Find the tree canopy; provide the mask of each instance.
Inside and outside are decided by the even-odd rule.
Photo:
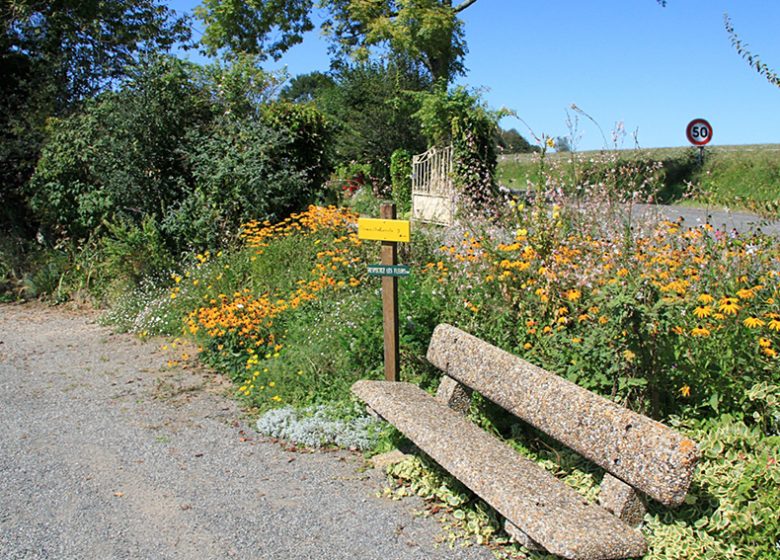
[[[336,66],[350,56],[361,61],[367,60],[373,49],[387,49],[396,55],[407,57],[424,67],[434,80],[449,80],[464,72],[463,60],[466,50],[462,21],[458,17],[459,13],[474,4],[478,0],[465,0],[455,5],[452,0],[320,0],[315,4],[314,0],[251,0],[241,1],[205,0],[196,10],[196,16],[207,25],[202,42],[207,53],[214,54],[221,52],[246,52],[277,59],[292,46],[302,41],[304,33],[313,29],[312,12],[318,8],[326,15],[321,29],[331,40],[331,50]]]
[[[49,79],[61,86],[61,104],[89,96],[104,88],[110,81],[123,75],[127,66],[135,61],[139,53],[167,50],[176,42],[189,39],[189,23],[157,0],[59,0],[51,2],[36,0],[6,0],[0,9],[3,27],[0,37],[0,65],[23,64],[35,65],[37,70],[46,72]]]
[[[190,38],[187,20],[178,16],[158,0],[3,0],[0,4],[0,91],[3,101],[0,112],[0,224],[5,225],[16,215],[15,223],[26,223],[18,217],[24,206],[17,189],[28,179],[37,160],[44,135],[44,124],[47,118],[71,113],[79,104],[105,89],[126,74],[127,70],[142,54],[167,50],[175,43]]]

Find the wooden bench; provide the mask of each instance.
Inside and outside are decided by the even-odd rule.
[[[699,456],[696,443],[664,425],[629,410],[451,326],[437,326],[428,349],[428,360],[445,373],[436,398],[410,383],[360,380],[351,390],[375,412],[395,426],[428,455],[505,517],[508,533],[524,544],[539,547],[567,559],[589,560],[638,557],[646,553],[646,541],[634,526],[640,522],[645,510],[639,492],[672,507],[684,501]],[[465,417],[471,390],[476,390],[517,417],[554,438],[606,470],[599,505],[592,504],[540,466],[522,457],[499,439],[476,426]]]

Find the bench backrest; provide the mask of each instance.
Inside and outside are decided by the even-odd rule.
[[[696,445],[692,440],[651,419],[636,413],[527,362],[450,325],[442,324],[435,329],[428,351],[428,360],[452,378],[478,392],[524,421],[541,430],[600,466],[624,482],[667,505],[678,505],[683,501],[688,490],[699,455]]]

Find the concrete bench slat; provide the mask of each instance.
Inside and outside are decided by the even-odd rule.
[[[428,360],[449,376],[480,393],[516,416],[549,435],[605,469],[628,484],[667,505],[677,505],[684,501],[700,454],[694,442],[664,425],[620,406],[556,375],[548,372],[450,325],[441,324],[435,330],[428,349]]]
[[[646,546],[643,536],[600,507],[588,503],[585,499],[552,475],[467,419],[412,384],[404,383],[366,380],[354,383],[352,391],[377,413],[395,426],[428,455],[548,551],[568,559],[593,560],[635,557],[645,554]]]

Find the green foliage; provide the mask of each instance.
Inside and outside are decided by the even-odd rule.
[[[186,155],[193,147],[193,131],[207,124],[212,116],[206,90],[197,83],[195,66],[170,58],[158,58],[135,70],[130,80],[120,91],[107,93],[88,105],[83,113],[50,122],[47,141],[29,186],[30,204],[42,223],[58,235],[86,238],[108,219],[139,223],[146,216],[160,217],[192,188],[193,176]]]
[[[306,185],[300,192],[295,194],[298,208],[302,208],[304,203],[314,200],[322,188],[331,170],[331,154],[329,150],[332,130],[323,114],[311,104],[305,105],[281,102],[263,105],[261,113],[264,124],[274,129],[285,131],[290,135],[291,143],[282,150],[287,159],[286,164],[293,169],[303,171],[306,176]],[[286,213],[280,213],[279,218],[283,217]],[[277,156],[282,157],[281,151]]]
[[[474,205],[478,208],[484,208],[494,200],[497,193],[497,186],[494,180],[497,159],[495,139],[498,129],[498,121],[505,111],[490,111],[477,95],[470,93],[461,86],[451,91],[438,87],[431,93],[424,92],[413,94],[420,103],[420,108],[415,114],[421,125],[422,132],[428,140],[429,146],[442,146],[452,143],[454,150],[454,173],[456,185],[463,196],[463,203],[467,206]]]
[[[314,6],[313,0],[295,0],[263,2],[254,1],[225,3],[218,0],[204,0],[195,10],[195,16],[203,22],[205,29],[201,43],[206,53],[213,56],[226,49],[234,53],[249,53],[258,55],[263,59],[270,57],[277,59],[290,47],[301,42],[303,34],[313,29],[310,13]]]
[[[698,164],[698,152],[687,148],[648,150],[623,150],[615,152],[581,152],[570,154],[547,154],[542,167],[538,155],[518,155],[504,159],[498,164],[497,177],[500,183],[512,189],[526,190],[529,184],[538,185],[545,182],[545,176],[570,194],[585,193],[593,184],[610,184],[614,193],[623,199],[630,198],[637,189],[645,195],[653,194],[656,202],[672,203],[690,200],[699,205],[718,205],[749,210],[766,217],[779,216],[780,209],[777,205],[777,189],[780,184],[780,171],[775,153],[775,146],[725,147],[707,149],[702,166]]]
[[[125,75],[126,67],[134,63],[138,54],[167,50],[177,42],[187,40],[189,33],[186,19],[177,17],[174,11],[155,0],[67,0],[55,3],[21,0],[2,10],[3,39],[0,43],[4,63],[6,53],[24,53],[29,63],[36,65],[38,71],[47,73],[41,79],[53,82],[61,94],[58,98],[61,107],[101,91],[113,80]]]
[[[55,2],[16,0],[3,3],[0,13],[0,96],[3,100],[0,112],[0,227],[29,238],[35,234],[35,222],[28,210],[23,188],[33,171],[41,149],[47,119],[52,116],[61,117],[71,113],[87,98],[109,88],[126,74],[127,67],[135,62],[140,53],[169,49],[176,42],[186,40],[189,35],[187,22],[157,0],[66,0]]]
[[[322,72],[317,71],[296,76],[280,91],[280,99],[295,103],[305,103],[318,101],[326,90],[336,86],[336,81],[332,76]]]
[[[407,214],[411,209],[412,168],[412,158],[410,153],[406,150],[402,149],[398,149],[391,155],[390,166],[393,198],[400,214]]]
[[[412,151],[424,151],[425,141],[413,116],[417,108],[416,100],[404,94],[408,91],[421,91],[430,87],[430,82],[413,66],[401,60],[386,63],[367,63],[343,68],[334,75],[335,85],[319,90],[315,103],[334,123],[337,128],[334,145],[335,156],[340,163],[356,162],[369,164],[371,168],[370,176],[374,177],[386,184],[390,183],[389,163],[391,155],[396,149],[402,148]]]
[[[530,153],[539,151],[538,147],[532,145],[515,129],[504,130],[499,128],[496,141],[499,152],[505,154]]]
[[[131,284],[135,284],[148,277],[158,276],[172,267],[174,263],[173,258],[169,252],[155,221],[152,217],[146,216],[139,225],[127,222],[104,222],[109,234],[102,238],[103,255],[101,260],[109,275],[115,278],[129,280]]]
[[[337,61],[343,61],[348,55],[365,62],[373,49],[390,52],[424,66],[434,80],[449,81],[464,70],[463,59],[466,51],[462,21],[456,16],[477,0],[466,0],[454,7],[449,0],[420,0],[413,2],[398,2],[391,0],[376,2],[363,2],[355,0],[322,0],[318,5],[327,15],[321,29],[331,38]],[[216,0],[206,0],[196,10],[196,15],[207,27],[201,42],[208,53],[213,54],[223,50],[233,53],[252,53],[277,59],[292,46],[302,41],[304,33],[313,29],[311,13],[315,6],[314,0],[305,0],[262,2],[241,2],[228,5]]]
[[[777,511],[780,506],[780,458],[778,454],[780,436],[765,434],[757,424],[726,414],[716,420],[681,427],[699,444],[703,457],[684,506],[672,511],[653,504],[648,515],[646,529],[650,550],[647,558],[654,559],[680,558],[691,559],[729,559],[780,558],[779,540],[780,528]],[[773,386],[772,393],[777,397],[779,387]]]
[[[318,198],[330,168],[327,147],[330,130],[323,116],[314,107],[266,101],[277,80],[262,73],[246,59],[226,68],[217,66],[204,69],[171,58],[152,59],[132,73],[132,78],[117,92],[106,93],[87,106],[84,112],[50,122],[49,138],[28,189],[31,206],[51,237],[68,236],[83,239],[100,232],[106,221],[146,227],[152,217],[170,251],[176,253],[188,247],[218,246],[228,243],[239,224],[251,216],[278,219]]]

